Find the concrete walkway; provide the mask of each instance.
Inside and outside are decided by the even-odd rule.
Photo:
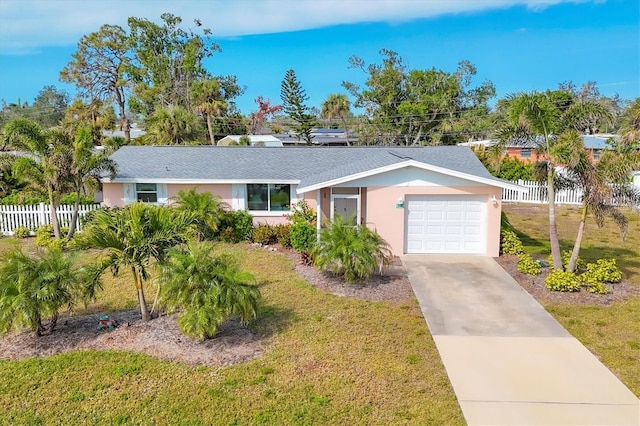
[[[465,417],[468,425],[640,425],[640,401],[598,359],[573,337],[524,290],[491,258],[479,256],[439,255],[406,255],[402,260]]]

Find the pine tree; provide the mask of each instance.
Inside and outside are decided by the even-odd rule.
[[[297,78],[293,69],[289,69],[286,73],[281,85],[281,99],[283,103],[283,110],[288,117],[296,123],[292,127],[298,138],[304,140],[307,145],[311,145],[312,141],[311,130],[316,124],[315,116],[309,112],[309,108],[304,103],[309,99]]]

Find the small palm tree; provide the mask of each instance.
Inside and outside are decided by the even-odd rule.
[[[190,190],[182,190],[178,192],[175,200],[177,204],[177,210],[192,214],[194,217],[197,237],[201,240],[212,237],[217,230],[220,223],[223,218],[226,211],[230,208],[228,204],[221,201],[220,197],[209,192],[204,192],[198,193],[195,188]]]
[[[186,241],[188,233],[194,222],[194,215],[178,212],[168,207],[157,206],[140,203],[134,203],[122,209],[114,210],[99,210],[94,213],[90,222],[79,238],[78,245],[82,247],[91,247],[105,250],[106,255],[101,261],[102,271],[110,267],[115,276],[123,268],[128,268],[131,272],[136,289],[141,312],[142,320],[147,321],[151,318],[146,302],[144,290],[144,282],[149,279],[150,275],[149,267],[152,260],[164,261],[168,250],[173,247]]]
[[[360,279],[367,279],[377,271],[382,271],[391,261],[391,252],[386,242],[375,232],[362,225],[355,225],[355,216],[345,221],[341,215],[336,215],[333,221],[321,231],[319,241],[313,248],[314,263],[322,270],[343,276],[348,283]]]
[[[207,127],[210,138],[211,145],[215,145],[215,141],[212,122],[213,117],[222,117],[227,111],[228,106],[226,102],[223,98],[219,82],[215,78],[207,80],[196,82],[192,87],[193,100],[196,106],[196,110],[206,116]]]
[[[251,274],[239,270],[233,257],[227,254],[216,256],[212,255],[213,245],[205,243],[190,243],[185,246],[171,249],[166,261],[160,264],[159,284],[161,291],[160,301],[170,311],[180,310],[178,321],[183,332],[189,336],[200,339],[214,336],[220,324],[231,316],[238,315],[242,322],[246,323],[257,316],[260,298],[260,293],[257,287],[251,284],[254,280]]]
[[[186,144],[199,141],[203,134],[200,124],[197,117],[183,107],[175,106],[177,107],[160,108],[156,109],[152,115],[146,120],[147,130],[147,134],[143,137],[145,141],[158,145],[173,145]]]
[[[333,93],[335,94],[329,94],[326,100],[322,104],[322,109],[321,113],[323,117],[330,120],[335,119],[339,119],[343,122],[347,145],[350,145],[348,136],[347,117],[351,114],[350,107],[350,102],[345,94]]]
[[[63,252],[59,249],[50,249],[31,256],[17,250],[9,253],[0,266],[0,332],[5,332],[15,327],[27,326],[39,336],[44,332],[43,318],[50,317],[49,331],[54,331],[57,322],[59,310],[64,306],[71,308],[78,299],[95,296],[95,290],[100,286],[99,279],[100,273],[96,268],[86,265],[80,267],[75,256]]]

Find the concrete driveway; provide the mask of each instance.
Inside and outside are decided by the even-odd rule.
[[[598,359],[573,337],[524,290],[491,258],[479,256],[445,255],[405,255],[402,260],[461,407],[467,423],[471,425],[640,425],[640,401]]]

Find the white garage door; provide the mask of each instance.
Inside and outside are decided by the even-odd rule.
[[[486,250],[486,232],[485,228],[486,214],[486,196],[426,195],[406,196],[405,239],[407,253],[461,253],[484,254]]]

